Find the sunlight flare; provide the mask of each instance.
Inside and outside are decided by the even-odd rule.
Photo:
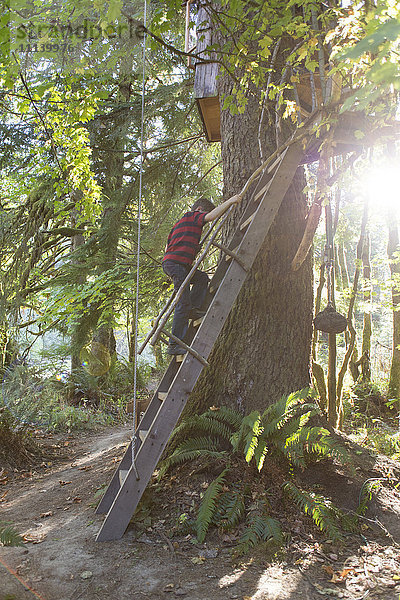
[[[386,210],[398,209],[400,205],[400,165],[380,165],[382,166],[372,168],[365,178],[365,185],[366,191],[370,200],[373,205],[381,207]]]

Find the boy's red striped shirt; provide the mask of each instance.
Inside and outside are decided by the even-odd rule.
[[[162,262],[170,260],[183,264],[191,265],[198,251],[201,234],[205,221],[206,212],[192,211],[184,214],[180,220],[173,227],[168,237],[167,246]]]

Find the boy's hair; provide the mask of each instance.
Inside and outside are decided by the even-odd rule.
[[[199,198],[193,205],[191,208],[192,211],[194,211],[200,207],[206,212],[211,212],[215,207],[213,203],[209,200],[206,198]]]

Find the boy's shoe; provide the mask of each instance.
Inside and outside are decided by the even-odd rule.
[[[178,346],[169,346],[166,351],[167,354],[170,355],[181,355],[186,354],[186,350]]]

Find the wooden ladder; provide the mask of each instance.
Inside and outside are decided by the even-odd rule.
[[[305,152],[301,142],[294,142],[283,151],[271,166],[264,170],[259,178],[242,219],[227,248],[215,243],[225,254],[226,260],[220,261],[209,287],[210,301],[206,315],[200,320],[191,324],[188,333],[190,347],[201,356],[200,360],[190,353],[173,358],[135,432],[134,439],[129,445],[97,509],[97,513],[108,513],[95,540],[104,541],[119,539],[123,535],[195,384],[239,293],[249,271],[265,239]],[[134,443],[135,459],[132,463],[132,447]]]

